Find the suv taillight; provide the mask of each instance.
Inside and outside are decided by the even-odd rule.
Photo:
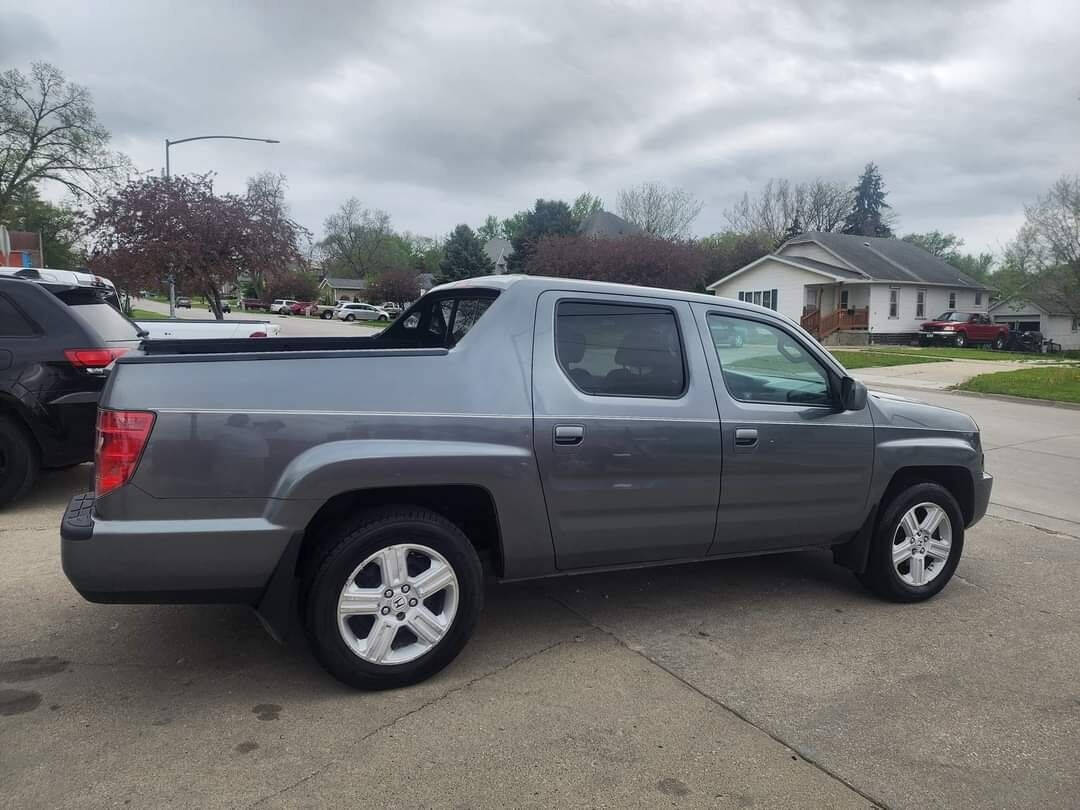
[[[152,429],[157,414],[144,411],[123,411],[99,409],[97,417],[95,464],[95,495],[100,497],[128,482],[135,471]]]
[[[119,357],[128,351],[126,348],[97,348],[93,349],[69,349],[64,352],[65,356],[70,363],[77,368],[96,369],[102,369],[107,367]]]

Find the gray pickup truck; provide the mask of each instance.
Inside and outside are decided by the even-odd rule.
[[[318,658],[333,675],[353,686],[382,689],[419,681],[446,666],[466,644],[482,609],[484,569],[504,581],[822,547],[884,598],[911,603],[931,597],[950,580],[962,552],[964,532],[985,514],[991,489],[976,424],[964,414],[868,391],[796,324],[769,309],[707,295],[539,277],[497,275],[436,287],[376,337],[151,342],[118,360],[100,401],[95,492],[73,498],[62,521],[63,570],[83,597],[98,602],[238,602],[253,605],[277,638],[299,617]]]

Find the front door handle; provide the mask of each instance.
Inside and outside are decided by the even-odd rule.
[[[748,448],[756,446],[758,442],[758,433],[756,429],[748,428],[740,428],[735,430],[735,446]]]
[[[556,445],[571,446],[578,445],[582,443],[584,436],[584,426],[580,425],[557,425],[554,429],[554,442]]]

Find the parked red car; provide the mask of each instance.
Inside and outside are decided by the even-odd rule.
[[[241,308],[245,311],[269,311],[269,305],[267,302],[254,298],[245,298],[241,300]]]
[[[936,341],[950,343],[958,347],[962,347],[975,344],[988,344],[999,350],[1005,348],[1009,341],[1009,327],[1004,324],[993,324],[987,315],[950,310],[943,313],[938,318],[923,323],[919,337],[921,345],[929,345]]]
[[[313,302],[307,301],[309,302],[296,302],[290,305],[289,309],[292,315],[306,315],[310,314],[311,307],[313,306]]]

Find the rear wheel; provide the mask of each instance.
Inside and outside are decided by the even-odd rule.
[[[8,418],[0,416],[0,507],[22,496],[36,480],[39,464],[37,449],[32,439],[22,426]]]
[[[871,545],[866,572],[860,575],[861,581],[879,596],[892,601],[913,602],[928,599],[945,587],[955,571],[962,553],[964,537],[964,519],[955,498],[943,487],[935,483],[920,483],[909,487],[898,494],[885,509]]]
[[[993,343],[993,348],[1000,351],[1004,349],[1006,344],[1006,340],[1004,336],[999,334],[996,338]]]
[[[345,320],[350,322],[355,320],[355,316],[353,314],[350,314],[346,315]]]
[[[474,548],[461,530],[438,514],[425,509],[405,506],[380,508],[343,527],[330,538],[305,581],[306,631],[316,657],[329,672],[346,684],[363,689],[399,688],[426,679],[448,665],[464,647],[476,624],[483,602],[482,569]]]
[[[323,312],[322,312],[320,317],[325,320],[333,319],[333,310],[328,310]]]

